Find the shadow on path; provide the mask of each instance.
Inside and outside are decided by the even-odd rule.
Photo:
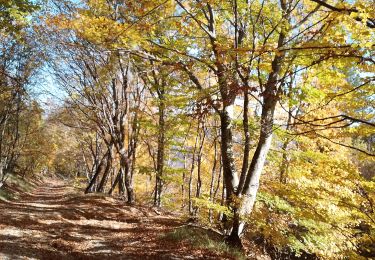
[[[56,180],[47,180],[43,185],[31,193],[25,194],[18,201],[0,201],[0,259],[151,259],[220,259],[220,256],[195,250],[188,245],[166,240],[162,235],[181,225],[177,219],[169,215],[158,215],[149,208],[137,206],[135,207],[125,206],[123,201],[101,195],[78,195],[77,191],[60,181]]]

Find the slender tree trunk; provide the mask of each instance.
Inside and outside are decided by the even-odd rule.
[[[193,192],[193,173],[195,169],[196,153],[198,142],[198,134],[196,137],[193,151],[192,156],[191,168],[189,176],[188,196],[189,210],[189,214],[192,215],[193,215],[193,198],[192,200]],[[198,133],[199,131],[199,125],[198,127]]]
[[[217,183],[214,193],[213,197],[214,199],[216,198],[219,191],[221,182],[222,174],[223,170],[222,172],[222,164],[220,159],[219,161],[219,172],[218,176]],[[219,157],[220,158],[220,154]]]
[[[108,193],[109,195],[113,195],[112,194],[116,187],[119,183],[122,178],[122,176],[121,169],[119,169],[114,181],[113,182],[110,189]],[[120,191],[119,194],[121,194]]]
[[[238,187],[237,194],[241,191],[242,191],[248,169],[249,162],[250,144],[249,119],[248,121],[249,105],[249,97],[248,90],[245,90],[244,96],[244,100],[243,125],[244,135],[245,139],[244,144],[244,148],[243,161],[241,173]]]
[[[193,202],[192,198],[193,188],[193,173],[195,166],[195,154],[193,154],[193,156],[191,168],[189,176],[188,191],[188,198],[189,214],[192,215],[193,213]]]
[[[111,172],[112,162],[112,156],[113,148],[111,144],[109,148],[109,150],[107,155],[106,164],[105,170],[104,170],[102,178],[96,191],[101,193],[105,191],[104,190],[105,186],[108,181],[109,176]]]
[[[213,164],[211,173],[210,190],[210,195],[209,193],[211,203],[214,203],[214,192],[215,180],[217,164],[217,143],[216,138],[215,136],[214,143],[214,153]],[[209,212],[209,222],[212,223],[213,219],[213,211],[210,207]]]
[[[154,206],[159,207],[161,207],[161,197],[163,185],[164,158],[165,148],[165,107],[164,92],[164,88],[162,85],[159,89],[158,93],[159,97],[159,105],[158,140],[157,160],[156,179],[155,187],[154,202]]]
[[[224,181],[222,186],[221,193],[221,200],[220,205],[222,206],[226,205],[227,191],[225,186],[225,182]],[[225,227],[227,220],[227,215],[222,212],[221,212],[218,217],[219,221],[221,221],[224,225]]]
[[[288,146],[291,140],[288,136],[283,144],[282,149],[283,154],[282,159],[282,161],[280,167],[280,182],[284,184],[286,184],[288,176],[288,172],[289,166],[290,157],[287,152]],[[292,106],[289,101],[288,117],[287,122],[286,131],[289,131],[291,127],[292,117]],[[293,81],[295,79],[292,79],[292,82],[289,83],[289,90],[288,97],[291,101],[291,96]]]
[[[197,161],[197,175],[196,190],[196,194],[195,196],[196,198],[200,198],[201,194],[202,183],[201,172],[202,156],[202,152],[205,140],[206,132],[204,122],[201,122],[202,126],[201,131],[199,134],[200,143],[198,152]],[[194,215],[198,214],[199,208],[200,207],[196,206],[194,208]]]
[[[288,175],[289,161],[290,159],[287,153],[288,143],[289,145],[289,140],[287,139],[288,140],[284,141],[282,148],[283,155],[282,157],[282,161],[280,167],[280,182],[284,184],[288,183],[287,182]]]
[[[186,160],[187,160],[186,154],[184,154],[184,166],[182,174],[182,182],[181,187],[182,201],[181,208],[184,209],[186,205],[185,204],[185,184],[186,174],[187,164]]]
[[[132,128],[131,145],[131,154],[129,155],[132,159],[131,160],[131,176],[133,179],[133,177],[135,170],[137,156],[138,138],[139,129],[138,120],[138,113],[137,111],[133,120]]]
[[[85,191],[85,194],[92,192],[95,190],[94,187],[98,178],[98,177],[104,170],[104,165],[105,159],[103,158],[100,162],[97,168],[95,173],[92,177],[88,186]]]

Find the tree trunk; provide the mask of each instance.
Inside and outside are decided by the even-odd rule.
[[[108,148],[109,150],[107,156],[106,162],[106,166],[101,180],[97,189],[97,192],[101,192],[100,193],[104,192],[104,189],[109,177],[110,171],[111,173],[112,159],[112,149],[113,151],[112,145]]]
[[[182,174],[182,180],[181,189],[181,193],[182,199],[181,208],[184,209],[186,205],[185,204],[185,182],[186,174],[187,164],[186,160],[187,160],[186,154],[184,154],[184,166]]]
[[[287,153],[288,146],[291,141],[292,140],[288,137],[287,137],[283,144],[282,149],[283,154],[282,159],[282,161],[280,167],[280,182],[284,184],[286,184],[288,175],[288,172],[290,157]],[[291,104],[289,104],[288,115],[286,130],[287,131],[289,131],[291,127],[292,117],[292,108]],[[291,99],[291,95],[292,81],[290,84],[289,94],[288,92],[288,98]]]
[[[261,131],[257,147],[250,165],[244,185],[244,188],[240,197],[242,197],[242,202],[239,208],[234,209],[234,213],[233,224],[230,236],[229,236],[228,240],[232,245],[242,247],[240,237],[241,233],[242,234],[245,222],[241,218],[250,214],[253,208],[255,202],[258,189],[259,185],[260,176],[263,169],[267,154],[270,148],[272,139],[272,132],[273,118],[274,110],[276,102],[272,102],[268,107],[264,106],[262,113],[262,122]]]
[[[231,245],[242,247],[240,236],[242,234],[245,223],[242,218],[250,214],[254,206],[258,190],[260,177],[262,172],[267,155],[271,145],[273,129],[275,108],[278,100],[279,100],[278,77],[285,53],[275,56],[271,64],[272,68],[272,72],[269,74],[263,95],[263,101],[261,119],[261,127],[257,147],[252,159],[242,191],[238,194],[240,198],[243,197],[240,206],[233,209],[234,215],[232,229],[228,241]],[[278,40],[278,48],[283,46],[286,35],[284,31],[281,31]],[[281,3],[283,11],[286,10],[286,5],[283,0]]]
[[[214,203],[214,195],[215,195],[214,191],[215,179],[217,164],[217,143],[216,138],[215,136],[214,143],[214,157],[212,169],[211,173],[210,190],[209,197],[210,195],[210,202],[213,203]],[[212,223],[213,217],[213,211],[210,207],[209,212],[209,222]]]
[[[189,210],[189,214],[192,215],[193,215],[193,202],[192,198],[193,194],[193,174],[195,167],[196,153],[198,142],[198,134],[196,137],[193,151],[192,156],[191,168],[189,176],[188,196]],[[199,125],[198,127],[198,133],[199,131]]]
[[[120,196],[124,196],[125,194],[125,179],[124,181],[125,175],[122,168],[120,168],[119,173],[118,187],[118,191]]]
[[[195,197],[200,199],[201,193],[202,184],[201,173],[202,153],[202,152],[205,140],[205,137],[206,135],[204,122],[202,122],[202,128],[200,133],[199,134],[200,144],[198,152],[197,161],[197,178],[196,189],[196,193]],[[197,214],[199,210],[198,206],[195,206],[194,209],[194,215],[196,215]]]
[[[230,106],[226,106],[220,114],[221,124],[221,153],[222,159],[223,175],[226,188],[226,198],[229,200],[236,190],[239,182],[238,177],[236,173],[234,161],[233,148],[232,149],[233,144],[232,127],[231,122],[231,118],[229,110],[231,109]],[[228,200],[227,203],[231,203]]]
[[[222,174],[222,164],[220,159],[219,161],[219,172],[218,176],[217,183],[213,196],[214,200],[216,198],[219,191],[221,182]],[[219,158],[221,157],[219,154]]]
[[[110,195],[112,195],[113,192],[116,187],[120,182],[120,181],[122,178],[122,174],[121,169],[120,169],[117,174],[115,179],[111,186],[111,187],[108,193]],[[119,193],[120,194],[121,194],[120,190]]]
[[[193,188],[193,173],[195,166],[195,149],[194,152],[192,162],[191,168],[189,176],[188,191],[188,202],[189,214],[192,215],[193,213],[193,202],[192,198]]]
[[[249,161],[250,145],[249,121],[248,119],[249,107],[249,97],[248,90],[245,90],[244,96],[244,100],[243,125],[244,135],[245,139],[244,143],[244,147],[243,162],[241,172],[240,179],[237,191],[237,195],[238,194],[242,191],[247,174]]]
[[[127,203],[130,204],[134,204],[135,202],[135,196],[133,187],[133,183],[130,168],[130,164],[128,158],[123,154],[121,154],[121,167],[123,168],[122,171],[124,172],[126,192],[127,196]]]
[[[282,147],[283,156],[282,157],[282,161],[280,167],[280,182],[284,184],[286,184],[288,175],[289,161],[290,159],[287,153],[288,143],[289,145],[289,139],[285,140]]]
[[[97,168],[95,173],[91,179],[89,184],[85,191],[85,194],[89,193],[94,191],[94,186],[96,182],[99,175],[103,172],[104,168],[104,157],[100,162]]]
[[[164,93],[164,89],[162,86],[158,92],[159,96],[159,111],[158,140],[157,161],[156,178],[155,189],[154,202],[154,206],[159,207],[161,207],[161,196],[163,185],[164,158],[165,148],[165,106]]]

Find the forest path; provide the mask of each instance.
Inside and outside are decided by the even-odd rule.
[[[0,259],[152,259],[223,259],[217,254],[194,249],[187,243],[168,240],[162,235],[181,225],[178,218],[168,214],[159,215],[150,208],[138,206],[132,207],[124,205],[124,201],[101,195],[84,195],[62,181],[49,179],[31,193],[24,194],[18,201],[0,201]]]

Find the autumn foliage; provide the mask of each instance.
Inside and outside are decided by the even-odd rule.
[[[125,198],[128,204],[143,203],[183,213],[186,219],[221,230],[230,246],[240,246],[243,239],[255,241],[265,246],[276,257],[304,256],[326,259],[363,259],[374,256],[375,225],[374,132],[375,5],[371,0],[353,1],[286,0],[274,1],[149,0],[125,1],[84,0],[80,1],[52,1],[36,9],[30,5],[24,12],[37,12],[39,16],[16,35],[9,34],[10,27],[1,31],[1,59],[5,62],[24,61],[16,56],[22,46],[30,51],[20,76],[27,77],[29,71],[40,66],[46,69],[59,89],[60,103],[44,117],[37,101],[29,101],[18,86],[19,92],[13,94],[14,68],[0,67],[0,110],[1,116],[16,115],[17,126],[4,123],[1,142],[9,145],[12,139],[10,127],[17,127],[26,140],[24,145],[16,143],[20,147],[15,168],[23,166],[25,171],[41,171],[73,178],[84,183],[86,193],[104,193]],[[41,41],[31,45],[30,32]],[[32,56],[32,47],[43,53],[37,57]],[[16,45],[5,47],[10,36]],[[37,129],[38,134],[29,135],[30,129]],[[19,17],[9,10],[9,18]],[[22,95],[22,101],[16,101],[15,95]]]

